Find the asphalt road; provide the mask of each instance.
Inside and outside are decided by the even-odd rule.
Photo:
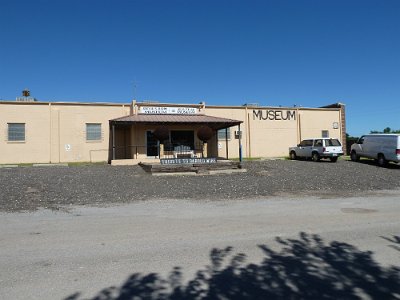
[[[400,297],[398,276],[400,263],[400,190],[391,190],[364,198],[340,198],[322,199],[318,198],[276,197],[260,199],[208,201],[188,200],[151,200],[107,207],[72,207],[68,212],[45,210],[20,213],[0,213],[0,299],[86,299],[101,295],[105,299],[132,299],[121,295],[131,295],[135,293],[141,298],[154,299],[166,297],[161,287],[167,285],[185,287],[188,281],[195,278],[195,273],[210,265],[210,256],[214,263],[208,275],[215,279],[214,287],[220,295],[246,293],[248,299],[270,293],[272,300],[287,296],[295,299],[309,296],[300,293],[327,293],[326,299],[355,299],[359,297],[367,299],[387,299]],[[224,252],[210,252],[214,247],[222,248],[233,246],[232,254],[241,253],[247,255],[244,262],[239,257],[231,263],[228,257],[225,261],[231,268],[218,267],[218,259]],[[182,282],[167,275],[177,266],[181,267]],[[164,278],[169,283],[161,282],[159,278]],[[280,244],[275,237],[283,238]],[[196,279],[204,283],[201,276]],[[237,266],[244,263],[242,270]],[[262,283],[257,284],[260,275]],[[244,294],[238,298],[247,298]]]

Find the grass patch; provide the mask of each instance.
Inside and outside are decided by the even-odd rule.
[[[45,166],[47,165],[51,166],[49,165],[65,164],[72,167],[79,166],[89,166],[102,165],[106,165],[109,163],[105,161],[100,161],[102,162],[75,162],[51,163],[26,163],[4,164],[0,164],[0,167],[5,168],[9,167],[7,166],[20,167],[32,167],[35,165],[40,164]]]
[[[90,166],[101,165],[105,165],[109,164],[105,161],[100,161],[102,162],[70,162],[69,161],[68,166],[74,167],[81,166]]]
[[[259,161],[263,159],[260,157],[244,157],[243,156],[242,161]],[[239,158],[233,158],[229,160],[235,161],[239,161]]]
[[[15,163],[17,164],[1,164],[0,167],[5,168],[12,166],[13,167],[32,167],[33,165],[33,163],[25,163],[21,164]]]

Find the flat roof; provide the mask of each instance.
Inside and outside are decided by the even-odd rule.
[[[274,106],[260,105],[256,106],[228,105],[208,105],[205,103],[193,104],[171,103],[149,102],[137,102],[133,104],[140,107],[143,106],[155,106],[166,107],[170,106],[183,107],[193,107],[215,109],[272,109],[295,110],[339,110],[343,106],[344,108],[345,104],[341,103],[336,103],[320,107],[306,107],[298,106],[294,107],[282,106]],[[30,102],[18,101],[0,100],[0,104],[15,105],[49,105],[90,106],[119,106],[124,107],[133,105],[131,103],[109,102],[62,102],[52,101],[54,102],[36,101]]]

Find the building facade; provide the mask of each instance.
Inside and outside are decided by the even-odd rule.
[[[33,163],[92,162],[107,161],[113,164],[135,164],[141,161],[153,161],[161,158],[183,156],[200,157],[235,158],[278,157],[287,156],[289,147],[297,144],[303,139],[315,137],[328,137],[337,138],[345,145],[346,130],[345,121],[345,106],[339,103],[320,108],[241,106],[209,106],[204,103],[196,104],[177,104],[142,102],[133,101],[129,104],[99,103],[25,102],[3,101],[0,105],[0,164]],[[165,135],[162,140],[155,134],[163,130]],[[203,132],[208,130],[208,138],[201,137]]]

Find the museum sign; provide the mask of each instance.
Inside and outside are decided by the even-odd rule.
[[[263,110],[259,109],[260,110],[253,110],[253,120],[257,120],[255,119],[262,120],[281,121],[281,120],[285,121],[296,120],[296,110],[279,110],[267,109]]]

